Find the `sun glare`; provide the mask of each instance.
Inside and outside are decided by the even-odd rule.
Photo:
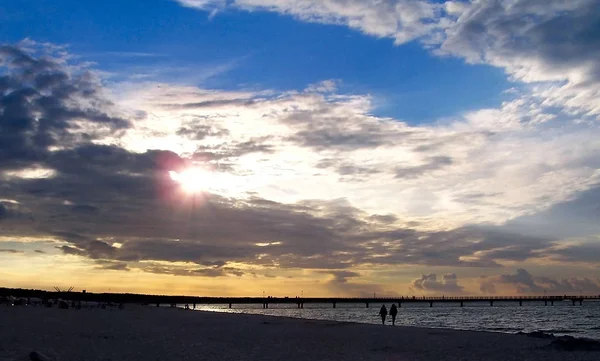
[[[186,169],[180,172],[172,171],[168,171],[171,179],[179,183],[184,191],[188,193],[196,193],[209,190],[211,185],[213,176],[212,172],[199,168],[195,167]]]

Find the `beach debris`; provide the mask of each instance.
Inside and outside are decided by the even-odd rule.
[[[549,347],[556,349],[567,351],[600,351],[600,341],[590,339],[582,338],[578,338],[571,336],[560,336],[550,343]]]

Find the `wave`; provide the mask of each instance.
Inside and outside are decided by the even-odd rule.
[[[540,332],[556,334],[565,334],[577,333],[581,332],[577,330],[565,329],[547,329],[545,330],[539,330]]]

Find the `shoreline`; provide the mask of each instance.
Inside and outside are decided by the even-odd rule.
[[[543,334],[547,336],[552,336],[557,338],[567,336],[579,339],[585,339],[600,342],[600,338],[579,336],[575,336],[562,332],[557,332],[554,330],[537,330],[529,332],[520,331],[514,332],[503,332],[499,330],[475,330],[463,328],[441,327],[434,327],[406,325],[398,324],[392,326],[389,316],[384,326],[380,324],[355,321],[344,321],[325,319],[298,317],[281,315],[266,315],[258,313],[246,312],[230,312],[225,309],[206,310],[196,309],[198,310],[185,310],[184,308],[177,306],[176,309],[180,309],[186,311],[205,313],[230,314],[233,315],[248,315],[279,318],[293,320],[301,320],[327,322],[335,322],[344,324],[346,323],[360,325],[365,325],[402,328],[428,330],[446,330],[466,332],[479,332],[496,334],[513,335]],[[172,307],[161,307],[166,309]]]
[[[124,310],[112,309],[92,309],[70,310],[22,307],[0,307],[0,319],[4,325],[0,331],[0,361],[26,360],[25,356],[34,351],[46,355],[52,360],[62,361],[169,360],[326,360],[506,360],[600,360],[600,351],[565,351],[551,347],[552,340],[497,332],[402,326],[381,325],[238,313],[203,311],[189,311],[177,308],[161,308],[138,306],[130,306]]]
[[[264,315],[256,313],[219,311],[197,310],[189,310],[193,312],[244,315],[251,315],[255,316],[279,318],[291,320],[301,320],[323,322],[334,322],[344,324],[367,325],[381,327],[387,327],[411,329],[426,331],[428,330],[470,332],[509,335],[525,336],[530,337],[552,339],[559,339],[562,337],[571,337],[580,340],[588,340],[600,343],[600,338],[573,336],[565,333],[542,330],[537,330],[530,332],[519,331],[517,332],[503,332],[499,330],[478,330],[444,327],[408,326],[399,324],[392,325],[388,318],[385,325],[354,321],[342,321],[323,319],[308,318],[288,316]]]
[[[537,313],[538,310],[548,311],[555,310],[550,308],[515,308],[515,313],[527,309],[527,313],[513,323],[505,321],[502,317],[502,313],[511,311],[505,311],[495,314],[491,319],[485,317],[486,312],[482,313],[478,312],[482,307],[446,308],[439,308],[435,309],[414,307],[408,313],[403,309],[398,315],[396,326],[422,327],[426,328],[489,332],[495,333],[510,334],[541,332],[558,336],[569,336],[600,341],[600,332],[596,324],[590,324],[590,318],[595,318],[600,308],[594,308],[589,316],[584,313],[577,316],[587,324],[583,325],[576,321],[561,323],[562,319],[567,308],[559,309],[560,312]],[[339,307],[333,310],[329,307],[322,307],[301,309],[291,308],[273,308],[265,310],[260,308],[250,307],[233,308],[221,307],[215,307],[211,305],[199,305],[197,310],[222,313],[268,315],[298,319],[309,319],[381,325],[380,318],[373,313],[367,315],[360,309]],[[391,326],[391,319],[389,314],[385,324]],[[530,317],[534,317],[536,322],[525,322]],[[493,311],[503,310],[504,307],[493,308]],[[471,316],[478,317],[472,320]],[[545,322],[543,317],[548,317]],[[465,313],[461,311],[470,311]]]

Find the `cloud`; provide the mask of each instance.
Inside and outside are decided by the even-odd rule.
[[[270,11],[293,16],[303,21],[333,24],[342,24],[372,36],[393,38],[397,44],[403,43],[422,36],[426,36],[437,28],[435,21],[440,19],[443,8],[443,4],[435,4],[423,1],[407,0],[386,1],[366,0],[347,0],[342,3],[336,0],[238,0],[227,2],[220,0],[177,0],[182,5],[203,10],[223,9],[227,6],[248,11]]]
[[[397,293],[389,290],[382,285],[370,283],[352,282],[348,279],[357,279],[361,277],[361,274],[357,272],[345,270],[330,270],[326,271],[321,271],[317,273],[330,275],[334,277],[326,282],[327,288],[337,295],[343,295],[351,297],[372,297],[374,293],[377,294],[389,296],[397,295]]]
[[[515,274],[505,274],[497,276],[480,277],[480,290],[485,293],[496,293],[496,287],[499,285],[506,286],[520,294],[540,294],[544,292],[551,294],[577,294],[581,292],[588,294],[598,294],[600,291],[600,280],[595,281],[588,278],[572,278],[557,280],[546,277],[535,277],[524,269],[518,269]]]
[[[441,53],[461,56],[472,62],[484,62],[504,69],[515,79],[529,83],[538,82],[558,82],[550,85],[537,87],[533,94],[541,99],[542,106],[556,106],[563,107],[577,114],[600,115],[600,104],[595,96],[600,89],[600,68],[595,60],[600,56],[600,33],[597,26],[599,19],[596,0],[577,0],[566,2],[557,0],[549,1],[520,0],[516,1],[495,1],[488,0],[469,3],[445,32],[445,38],[439,49]]]
[[[127,263],[121,262],[106,261],[102,260],[97,260],[95,263],[99,266],[96,268],[103,270],[124,271],[131,271],[128,267]]]
[[[320,273],[329,274],[331,275],[335,278],[330,282],[343,283],[347,283],[349,277],[350,278],[360,277],[360,274],[356,272],[350,271],[324,271]]]
[[[600,185],[595,185],[589,189],[578,194],[567,201],[558,203],[547,209],[537,213],[513,219],[505,225],[505,229],[524,234],[539,235],[550,237],[569,238],[594,236],[600,234],[600,225],[597,221],[597,217],[600,212]]]
[[[19,220],[28,219],[30,215],[28,213],[26,209],[21,205],[17,203],[13,202],[1,201],[0,199],[0,222],[4,221]]]
[[[105,99],[101,93],[101,86],[92,72],[67,66],[64,59],[52,54],[38,57],[23,48],[3,44],[0,48],[0,69],[6,70],[0,79],[0,167],[4,170],[17,169],[43,161],[52,147],[61,147],[64,143],[74,144],[91,140],[130,126],[128,121],[111,113],[111,103]]]
[[[203,277],[242,276],[258,270],[274,274],[283,269],[325,271],[347,292],[385,292],[348,279],[361,267],[388,268],[404,265],[496,268],[518,261],[598,264],[592,258],[593,244],[564,243],[560,238],[546,234],[531,234],[497,226],[507,220],[539,213],[596,186],[599,150],[597,129],[583,123],[557,129],[519,123],[521,106],[506,105],[501,109],[474,112],[445,123],[416,126],[371,115],[372,103],[370,96],[324,93],[319,91],[234,93],[171,85],[140,84],[132,93],[122,89],[106,89],[95,83],[91,95],[66,92],[75,98],[69,107],[88,102],[102,104],[99,109],[120,109],[135,120],[135,127],[122,129],[124,134],[113,133],[121,122],[89,137],[73,136],[80,130],[68,116],[62,124],[65,130],[60,145],[37,147],[29,140],[19,145],[38,154],[33,159],[14,149],[1,155],[12,168],[2,168],[0,194],[1,215],[5,237],[52,238],[63,254],[86,258],[99,267],[135,269],[150,273]],[[203,193],[185,194],[167,172],[192,165],[209,168],[223,165]],[[23,102],[11,111],[11,119],[23,119],[39,109],[35,103]],[[80,79],[67,73],[57,84],[68,89],[79,88]],[[30,55],[24,63],[10,66],[13,71],[45,61]],[[113,104],[98,99],[114,91],[122,101]],[[11,206],[33,217],[5,217]],[[26,79],[14,75],[14,89],[26,88]],[[221,99],[251,99],[251,102],[209,103]],[[203,107],[175,107],[171,104],[194,104],[205,102]],[[33,135],[39,124],[15,138]],[[189,136],[181,137],[175,133],[183,128]],[[421,281],[420,286],[432,284],[431,279]],[[37,174],[33,165],[48,172]],[[451,278],[436,283],[451,285]],[[83,128],[95,127],[90,119]]]
[[[452,158],[445,156],[438,156],[426,159],[427,163],[422,165],[409,167],[400,167],[396,168],[396,178],[415,178],[427,173],[435,171],[441,168],[452,164]]]
[[[217,267],[215,268],[211,268],[199,269],[192,271],[195,273],[202,276],[207,277],[223,277],[229,275],[233,275],[238,277],[242,277],[245,273],[239,269],[228,267]]]
[[[412,281],[411,284],[411,289],[419,291],[436,292],[463,292],[463,287],[458,284],[458,279],[455,273],[445,274],[439,282],[436,274],[432,273],[433,274],[423,275],[419,278]]]
[[[8,217],[9,212],[7,208],[4,204],[0,203],[0,220],[2,220],[4,218]]]
[[[203,124],[197,124],[193,123],[188,127],[183,127],[178,130],[176,134],[187,137],[194,140],[203,140],[209,137],[219,137],[228,134],[228,131],[224,129],[217,129],[212,126]]]
[[[12,249],[0,249],[0,253],[6,253],[19,254],[24,253],[23,251]]]

